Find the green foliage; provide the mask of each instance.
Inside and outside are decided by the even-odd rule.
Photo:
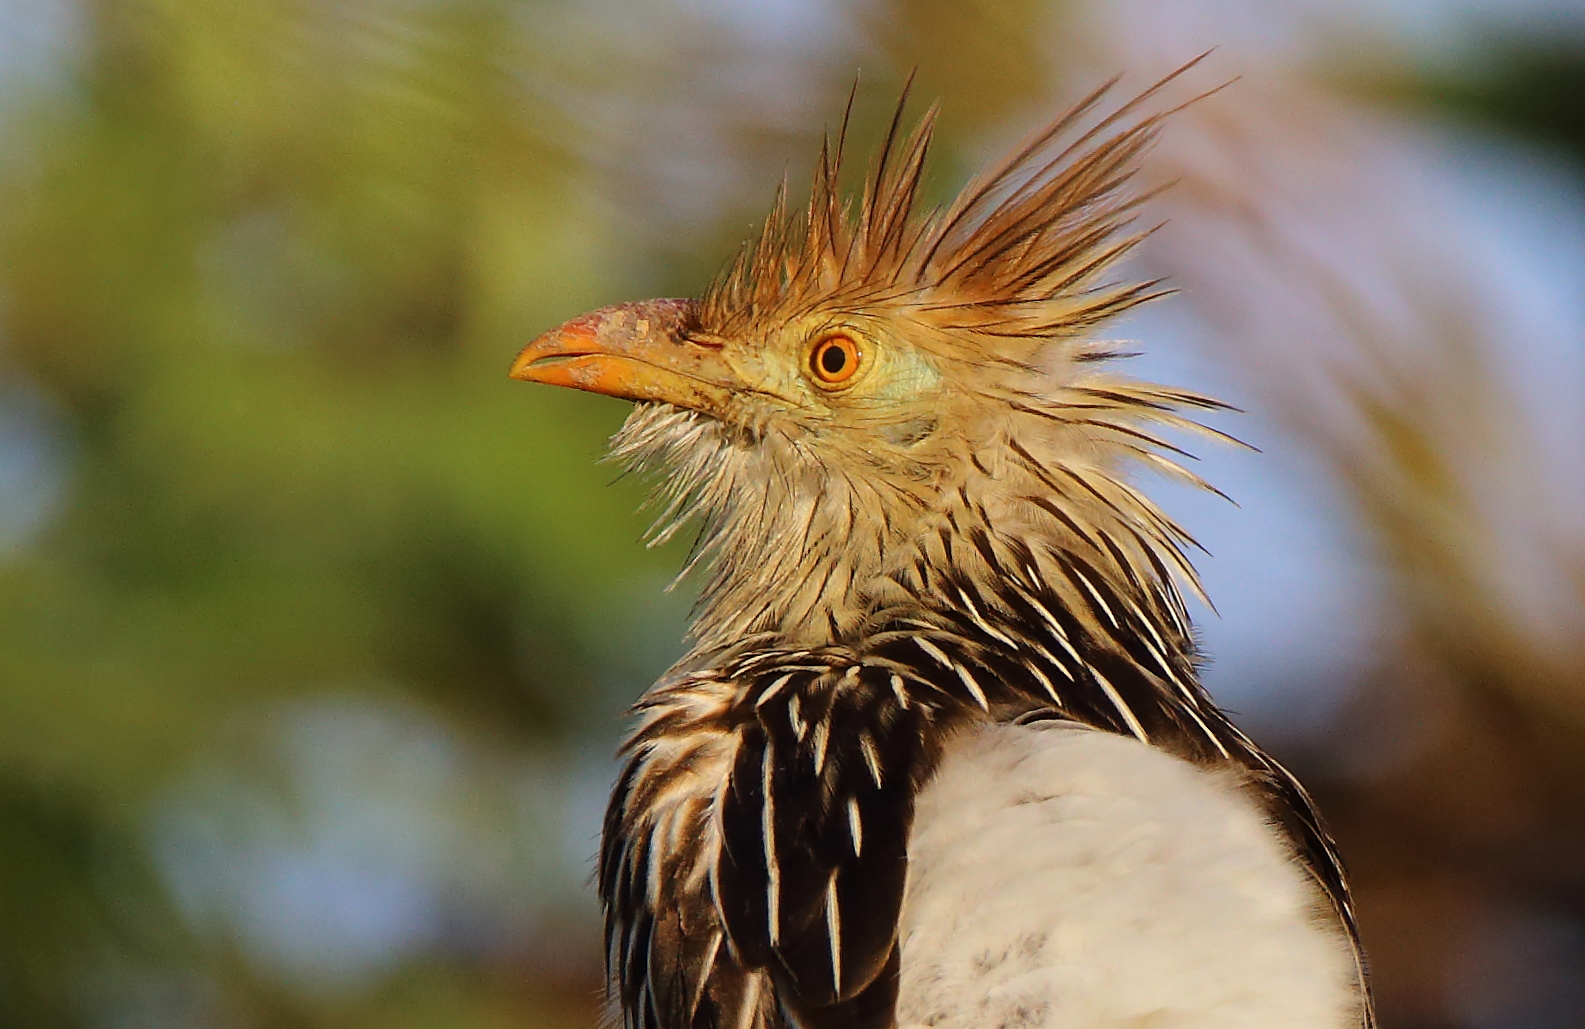
[[[1472,73],[1439,76],[1419,85],[1415,92],[1438,105],[1562,148],[1576,164],[1585,164],[1585,39],[1564,36],[1501,39],[1489,47],[1487,59]]]
[[[86,36],[66,88],[33,97],[0,173],[0,287],[5,298],[6,360],[60,404],[73,451],[66,504],[42,538],[0,567],[0,851],[6,911],[0,917],[0,1023],[61,1027],[87,1016],[73,998],[86,971],[132,949],[125,928],[174,923],[145,867],[129,892],[89,868],[106,845],[137,866],[139,822],[157,788],[230,718],[249,717],[276,700],[373,682],[425,697],[440,716],[504,738],[551,746],[613,711],[600,680],[635,577],[655,579],[670,562],[612,542],[637,538],[637,490],[592,461],[625,405],[510,383],[505,366],[529,333],[610,297],[612,228],[579,187],[569,124],[527,94],[516,71],[531,61],[521,8],[505,4],[134,2],[86,7]],[[135,893],[157,914],[100,910]],[[668,656],[652,646],[630,660],[651,675]]]

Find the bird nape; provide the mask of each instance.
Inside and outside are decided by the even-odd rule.
[[[919,189],[935,111],[903,137],[900,106],[855,202],[839,191],[844,134],[821,148],[809,204],[790,209],[783,187],[761,232],[699,298],[644,301],[596,310],[534,340],[514,362],[512,376],[638,401],[612,445],[616,458],[659,479],[661,541],[688,523],[702,526],[692,560],[707,574],[685,657],[641,698],[604,825],[599,871],[612,999],[628,1029],[886,1029],[894,1026],[1203,1029],[1342,1029],[1374,1024],[1345,876],[1333,842],[1302,785],[1230,723],[1205,692],[1180,587],[1200,592],[1184,550],[1193,540],[1125,477],[1140,465],[1210,488],[1181,466],[1160,428],[1206,432],[1191,415],[1223,406],[1197,394],[1122,377],[1097,329],[1108,319],[1161,293],[1156,283],[1116,278],[1118,262],[1147,236],[1132,221],[1148,195],[1133,179],[1166,114],[1143,112],[1180,71],[1107,113],[1104,86],[970,183],[945,209],[920,210]]]

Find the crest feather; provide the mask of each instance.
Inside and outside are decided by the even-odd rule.
[[[1072,336],[1163,292],[1156,281],[1102,283],[1103,274],[1151,232],[1134,228],[1136,209],[1158,191],[1130,190],[1140,158],[1156,139],[1162,121],[1178,108],[1140,115],[1142,107],[1206,56],[1200,55],[1109,113],[1099,111],[1119,80],[1112,79],[1036,133],[1002,161],[981,173],[944,209],[920,210],[920,189],[938,110],[933,105],[905,136],[902,130],[911,84],[906,85],[856,204],[842,195],[840,182],[852,95],[835,140],[823,138],[807,207],[789,210],[785,179],[757,238],[747,243],[700,300],[701,322],[707,331],[729,336],[818,311],[887,303],[906,305],[939,327],[971,330],[987,348],[1001,349],[1021,339]]]

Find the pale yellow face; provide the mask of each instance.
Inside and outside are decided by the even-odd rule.
[[[777,325],[761,338],[718,336],[697,325],[687,301],[664,300],[620,305],[584,315],[535,340],[518,357],[511,374],[521,379],[571,387],[638,401],[658,401],[693,410],[731,424],[759,427],[775,424],[786,430],[814,436],[846,451],[863,451],[874,457],[893,445],[912,450],[940,423],[945,406],[968,399],[943,373],[941,360],[902,336],[906,324],[881,315],[815,313]]]
[[[871,419],[922,401],[942,388],[943,377],[935,362],[917,347],[897,336],[897,327],[885,319],[861,315],[836,316],[817,314],[778,327],[764,340],[721,340],[723,357],[742,382],[783,401],[789,409],[836,420],[855,413]]]

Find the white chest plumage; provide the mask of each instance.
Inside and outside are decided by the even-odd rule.
[[[979,616],[875,634],[854,648],[752,650],[658,687],[646,696],[608,816],[600,872],[614,990],[630,1029],[1374,1029],[1342,868],[1311,800],[1290,774],[1230,725],[1186,670],[1169,683],[1095,638],[1051,597],[1013,596],[1052,614],[1050,639],[1014,636],[993,603],[964,589],[963,606]],[[1095,587],[1111,610],[1128,610],[1101,580]]]
[[[951,740],[936,774],[918,798],[900,932],[901,956],[897,1024],[903,1029],[928,1026],[938,1029],[1340,1029],[1360,1024],[1360,1000],[1350,945],[1318,890],[1232,770],[1212,772],[1132,739],[1052,720],[1026,724],[980,725]]]

